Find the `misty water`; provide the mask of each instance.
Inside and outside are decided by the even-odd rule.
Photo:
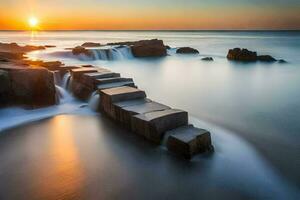
[[[138,87],[145,90],[149,98],[176,108],[184,109],[189,112],[191,121],[197,126],[211,130],[215,151],[212,155],[197,156],[190,162],[183,162],[173,157],[162,147],[155,147],[117,127],[92,111],[82,102],[69,98],[57,106],[31,111],[15,108],[0,109],[0,130],[4,133],[0,137],[0,159],[5,162],[0,164],[1,187],[0,197],[13,197],[10,195],[25,194],[35,198],[61,198],[65,195],[77,198],[133,198],[137,199],[170,198],[179,198],[195,199],[199,197],[218,198],[296,199],[299,194],[300,174],[300,133],[300,32],[294,32],[107,32],[97,32],[93,31],[81,32],[60,32],[42,32],[33,34],[25,32],[0,32],[0,41],[27,44],[57,45],[47,50],[30,53],[29,58],[48,60],[60,60],[69,65],[94,64],[120,73],[125,77],[132,77]],[[66,49],[87,42],[98,42],[102,43],[124,41],[131,41],[152,38],[164,39],[164,43],[172,47],[165,58],[147,59],[136,59],[125,49],[110,50],[114,56],[108,59],[101,55],[101,49],[113,49],[116,47],[102,47],[94,50],[99,56],[94,59],[70,56]],[[287,64],[245,63],[231,62],[225,58],[229,48],[242,47],[258,51],[258,54],[269,54],[279,59],[286,59]],[[189,46],[199,50],[201,55],[176,55],[174,47]],[[57,116],[51,119],[7,130],[12,127],[51,116]],[[27,186],[15,192],[4,192],[21,185]],[[214,62],[205,62],[200,59],[207,56],[213,57]],[[31,181],[30,176],[42,176],[41,180]],[[52,193],[57,190],[57,197]],[[37,189],[40,193],[34,194]]]

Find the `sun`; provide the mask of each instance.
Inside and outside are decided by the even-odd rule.
[[[37,18],[35,17],[31,17],[28,19],[28,23],[31,28],[36,28],[37,27],[39,22]]]

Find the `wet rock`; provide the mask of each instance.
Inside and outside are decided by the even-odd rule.
[[[122,42],[112,43],[108,43],[108,45],[113,45],[130,46],[133,54],[136,57],[159,57],[166,56],[167,54],[166,48],[167,49],[162,40],[154,39],[151,40],[145,40],[129,42]]]
[[[180,47],[182,48],[178,48],[176,51],[177,54],[199,54],[199,51],[196,49],[189,47]]]
[[[181,127],[172,130],[165,133],[169,136],[167,140],[167,146],[168,150],[182,156],[187,159],[191,159],[193,155],[207,151],[211,149],[212,148],[210,131],[209,133],[207,130],[197,128],[192,125],[191,125]]]
[[[148,99],[140,99],[138,100],[132,100],[132,105],[124,106],[124,103],[120,102],[116,103],[113,104],[116,114],[116,120],[118,121],[130,129],[131,127],[131,120],[132,116],[139,114],[143,114],[156,111],[160,111],[164,110],[171,109],[171,108],[165,105],[152,101]],[[128,100],[127,102],[126,100],[126,104],[129,104]]]
[[[99,43],[90,42],[86,42],[81,45],[83,47],[88,47],[86,48],[93,47],[99,47],[102,45]]]
[[[141,135],[147,139],[153,142],[158,144],[161,143],[163,137],[166,131],[174,129],[188,124],[188,113],[184,111],[175,109],[170,109],[168,110],[158,111],[142,114],[134,115],[131,120],[131,127],[132,131],[136,133]]]
[[[0,52],[0,59],[5,60],[8,62],[10,60],[20,60],[24,59],[24,53],[14,52]]]
[[[168,45],[165,45],[166,49],[169,50],[172,48]]]
[[[92,68],[85,67],[81,67],[83,68],[77,68],[69,70],[71,71],[72,78],[73,77],[75,80],[78,76],[79,78],[82,74],[89,73],[98,72],[98,69],[96,68],[90,67]]]
[[[78,46],[72,49],[73,56],[74,55],[78,55],[82,54],[89,57],[93,56],[92,52],[89,50],[81,46]]]
[[[133,82],[133,79],[131,78],[115,77],[110,77],[108,78],[104,78],[96,79],[95,82],[97,85],[104,84],[119,82]]]
[[[115,120],[117,119],[116,114],[115,108],[113,104],[113,103],[122,101],[126,101],[130,100],[137,99],[145,98],[146,96],[145,92],[141,90],[132,87],[128,87],[124,86],[126,87],[118,87],[109,89],[105,89],[100,91],[100,109],[104,111],[106,114]]]
[[[207,61],[213,61],[213,58],[211,57],[205,57],[200,60]]]
[[[11,100],[11,84],[9,74],[7,71],[1,70],[0,71],[0,107],[7,105],[8,105]]]
[[[257,57],[258,62],[259,61],[266,62],[273,62],[278,61],[276,59],[269,55],[260,55],[258,56]]]
[[[123,82],[119,82],[109,83],[97,85],[97,89],[100,90],[108,89],[113,88],[127,86],[135,88],[136,87],[133,81],[121,81]]]
[[[153,40],[146,40],[140,41],[135,44],[132,46],[131,47],[132,52],[135,57],[160,57],[165,56],[167,55],[166,48],[164,45],[162,40],[159,40],[155,39]]]
[[[55,48],[57,46],[53,45],[46,45],[43,47],[50,48]]]
[[[257,60],[257,53],[255,52],[250,51],[246,49],[234,48],[235,49],[230,49],[227,55],[227,59],[231,60],[242,61],[251,62],[252,60],[252,62]]]
[[[281,59],[277,61],[279,62],[277,63],[284,64],[288,62],[283,59]]]
[[[39,107],[54,105],[56,102],[56,91],[54,81],[53,73],[52,73],[46,69],[42,68],[32,68],[28,69],[11,71],[9,74],[11,82],[11,91],[12,99],[11,97],[12,104],[28,106],[32,108]]]
[[[34,46],[32,45],[20,46],[16,43],[0,43],[0,51],[10,52],[19,53],[24,53],[37,50],[42,50],[47,49],[43,46]]]

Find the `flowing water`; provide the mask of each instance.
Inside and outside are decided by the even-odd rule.
[[[69,131],[65,137],[74,140],[74,146],[78,159],[75,167],[82,167],[76,188],[85,194],[93,194],[98,197],[114,197],[110,189],[134,198],[157,197],[155,193],[164,197],[169,194],[173,197],[180,198],[191,193],[194,199],[200,196],[212,197],[215,192],[226,197],[266,199],[294,199],[299,194],[300,176],[299,170],[300,166],[300,89],[300,32],[294,32],[133,32],[90,31],[84,32],[68,31],[70,32],[44,32],[32,34],[24,32],[0,32],[0,42],[17,42],[21,44],[40,44],[57,45],[57,47],[42,51],[32,52],[29,56],[33,59],[60,60],[69,65],[81,64],[91,64],[108,68],[127,77],[133,77],[137,86],[145,90],[149,98],[176,108],[187,110],[191,116],[191,120],[200,127],[211,130],[216,153],[205,158],[196,157],[191,166],[170,162],[166,152],[162,149],[145,148],[136,142],[126,142],[127,138],[123,140],[118,138],[118,134],[111,136],[105,135],[104,131],[120,132],[120,130],[100,121],[100,128],[93,118],[80,125],[83,135],[79,135],[79,130]],[[94,58],[78,57],[72,56],[66,48],[77,46],[85,42],[98,42],[103,43],[145,39],[162,38],[166,44],[173,48],[168,51],[169,57],[153,59],[135,59],[128,48],[114,46],[110,47],[92,48]],[[17,108],[0,109],[0,130],[15,126],[21,122],[33,121],[58,114],[95,115],[88,107],[81,107],[82,103],[69,98],[65,101],[61,101],[61,105],[32,111],[27,111]],[[20,128],[4,131],[3,142],[7,142],[7,148],[13,148],[13,140],[17,138],[20,150],[26,148],[22,138],[27,136],[27,142],[32,137],[32,143],[41,139],[33,131],[34,127],[43,127],[46,131],[53,126],[54,132],[60,132],[54,127],[61,127],[55,123],[58,119],[65,120],[72,124],[80,123],[80,116],[63,116],[24,127],[24,134],[15,134],[22,132]],[[228,48],[242,47],[258,51],[258,54],[269,54],[277,58],[285,59],[289,63],[285,64],[274,63],[268,64],[259,62],[246,64],[227,61],[226,56]],[[197,48],[201,55],[176,55],[174,47],[187,46]],[[70,77],[66,74],[61,82],[63,88],[67,88]],[[3,167],[2,176],[9,180],[10,170]],[[214,62],[205,62],[200,59],[206,56],[214,57]],[[92,105],[99,100],[95,94],[91,99]],[[101,181],[102,192],[94,187]],[[128,194],[129,188],[137,188],[133,194]],[[93,137],[106,139],[93,142]],[[73,174],[69,174],[69,179],[78,178]],[[150,186],[154,188],[152,194],[147,190]],[[20,176],[21,181],[26,182],[26,177]],[[49,150],[50,147],[43,147],[44,151]],[[7,161],[6,166],[15,162]],[[87,187],[86,191],[81,191],[82,187]],[[45,132],[45,137],[52,133]],[[2,152],[1,156],[9,157]],[[108,174],[114,174],[111,179]],[[125,186],[125,180],[130,182]],[[34,156],[27,152],[29,157]],[[137,160],[132,159],[134,154]],[[29,171],[34,168],[27,167]],[[221,199],[217,194],[215,198]],[[108,181],[106,185],[102,181]]]

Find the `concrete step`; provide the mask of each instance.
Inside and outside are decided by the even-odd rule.
[[[129,81],[124,81],[120,82],[110,83],[97,85],[97,89],[101,91],[101,90],[113,88],[125,86],[134,87],[136,87],[134,83],[135,82]]]
[[[131,78],[115,77],[111,77],[113,78],[106,78],[96,79],[95,82],[97,85],[110,83],[121,82],[129,81],[133,82],[133,79]]]
[[[188,113],[185,111],[180,110],[176,109],[167,109],[169,110],[158,111],[135,115],[131,118],[131,127],[132,131],[143,136],[147,139],[153,142],[158,144],[161,143],[163,137],[166,131],[174,129],[188,124]]]
[[[211,136],[209,131],[203,129],[197,128],[192,125],[188,125],[188,126],[179,127],[179,128],[165,132],[167,133],[166,134],[170,136],[167,138],[167,147],[169,151],[173,152],[178,155],[182,156],[187,159],[191,159],[193,155],[204,152],[211,149],[212,147],[211,140]]]
[[[145,92],[141,90],[132,87],[128,87],[126,86],[124,87],[118,87],[107,89],[101,90],[100,93],[100,109],[104,111],[104,112],[115,120],[117,119],[116,114],[113,103],[118,102],[131,100],[136,99],[144,99],[146,96]],[[117,82],[120,83],[122,82]]]
[[[166,110],[171,108],[165,105],[152,101],[144,101],[145,102],[134,105],[119,107],[119,105],[118,103],[114,104],[116,115],[116,120],[123,124],[124,125],[129,128],[131,128],[131,119],[133,115],[149,113],[150,112]]]

